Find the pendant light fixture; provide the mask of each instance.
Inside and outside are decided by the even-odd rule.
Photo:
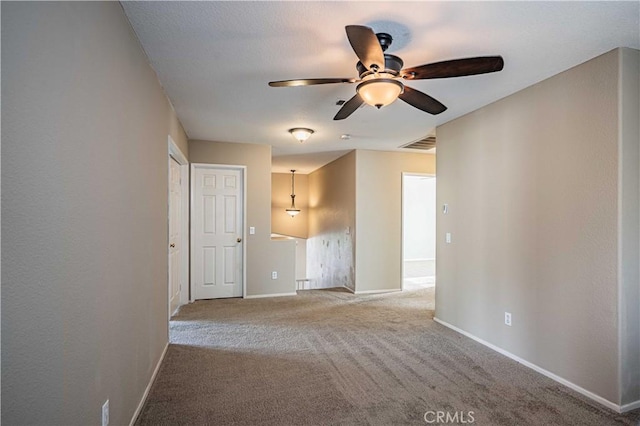
[[[294,174],[296,170],[291,170],[292,175],[291,182],[292,191],[291,196],[291,204],[290,208],[286,209],[287,214],[289,214],[292,218],[298,214],[299,212],[300,214],[300,209],[296,208],[295,203],[294,179]]]

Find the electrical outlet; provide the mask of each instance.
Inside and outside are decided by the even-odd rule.
[[[505,325],[510,326],[512,325],[512,317],[511,313],[505,311],[504,318]]]
[[[271,275],[272,280],[276,280],[278,278],[278,274],[277,271],[272,271],[272,277]]]
[[[102,408],[102,426],[108,426],[109,422],[109,400],[107,399],[103,405]]]

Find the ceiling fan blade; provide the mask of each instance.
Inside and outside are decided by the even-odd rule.
[[[348,117],[360,107],[364,102],[357,92],[354,96],[345,103],[344,103],[342,107],[335,116],[333,120],[342,120]]]
[[[358,80],[351,78],[317,78],[315,79],[303,79],[291,80],[275,81],[269,82],[269,86],[274,87],[291,87],[300,86],[319,85],[323,84],[344,83],[353,83]]]
[[[400,99],[414,107],[433,115],[439,114],[445,111],[447,107],[432,97],[420,91],[411,88],[405,85],[403,94],[398,95]]]
[[[383,70],[385,66],[384,54],[379,41],[372,29],[366,26],[350,25],[345,27],[348,39],[354,51],[360,60],[360,61],[367,69],[371,69],[372,66],[376,66],[379,69]]]
[[[487,57],[477,57],[460,59],[445,61],[404,69],[400,72],[405,79],[426,79],[445,78],[467,76],[500,71],[503,69],[504,63],[502,56],[489,56]]]

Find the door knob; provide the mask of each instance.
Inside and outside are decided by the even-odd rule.
[[[171,245],[170,243],[170,248],[175,248],[175,244],[173,242]]]
[[[237,242],[240,243],[242,240],[242,238],[237,238]]]

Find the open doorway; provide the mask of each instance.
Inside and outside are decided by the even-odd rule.
[[[436,223],[436,179],[434,175],[403,173],[402,178],[402,225],[403,235],[402,250],[403,256],[402,269],[403,273],[402,286],[403,290],[431,287],[435,286],[436,275],[435,270],[435,251],[436,241],[435,237]]]

